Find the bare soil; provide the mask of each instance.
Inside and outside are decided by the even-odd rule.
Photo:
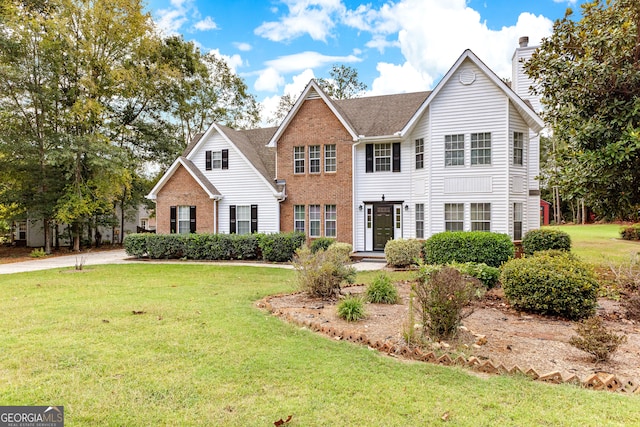
[[[36,248],[22,247],[17,247],[5,245],[0,245],[0,264],[12,263],[32,260],[37,259],[30,256],[31,252]],[[94,252],[106,250],[111,250],[116,247],[111,245],[106,245],[98,248],[84,248],[79,252],[75,252],[65,247],[53,251],[52,255],[47,255],[47,257],[80,254],[90,252]]]
[[[575,323],[563,319],[520,312],[510,307],[504,297],[501,289],[497,288],[488,292],[483,299],[470,308],[472,312],[463,322],[463,327],[455,341],[444,343],[427,343],[425,349],[443,351],[491,360],[495,364],[501,363],[508,368],[518,366],[524,371],[532,368],[541,375],[559,371],[565,379],[575,374],[582,380],[595,373],[610,373],[621,379],[636,381],[640,380],[640,324],[624,319],[624,310],[618,302],[607,299],[600,299],[597,311],[610,331],[628,336],[626,340],[607,363],[593,363],[589,355],[567,343],[575,334]],[[392,305],[366,303],[367,318],[358,322],[347,322],[337,317],[336,302],[310,298],[305,293],[299,293],[269,297],[261,305],[267,302],[274,314],[289,318],[299,324],[311,322],[332,327],[336,330],[365,335],[369,340],[404,345],[403,330],[408,325],[409,313],[408,306],[410,283],[399,283],[398,287],[401,297],[400,303]],[[363,285],[344,288],[342,293],[361,294],[366,289]]]

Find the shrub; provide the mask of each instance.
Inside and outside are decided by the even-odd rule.
[[[264,260],[272,262],[283,262],[290,261],[298,248],[302,247],[306,239],[305,234],[300,232],[292,232],[288,233],[264,234],[259,237],[259,246]]]
[[[29,255],[32,258],[41,258],[46,256],[47,255],[43,248],[36,248],[31,251]]]
[[[387,241],[384,250],[387,264],[394,267],[406,267],[418,263],[421,257],[421,253],[422,245],[421,241],[413,239],[397,239]]]
[[[338,251],[324,250],[319,251],[314,254],[306,245],[297,250],[293,261],[293,265],[297,272],[297,276],[299,288],[312,296],[323,298],[330,298],[339,294],[342,282],[346,281],[352,284],[357,271],[349,264],[349,259]]]
[[[527,232],[522,241],[523,252],[527,255],[531,255],[537,252],[553,249],[565,251],[570,251],[571,247],[571,240],[569,235],[565,232],[559,230],[549,229],[535,229]]]
[[[465,262],[484,263],[493,267],[499,267],[503,263],[514,257],[515,249],[510,237],[506,234],[483,232],[443,232],[432,235],[424,244],[424,256],[426,264],[447,264],[452,262],[467,263]]]
[[[384,273],[379,273],[374,279],[371,284],[367,287],[366,292],[367,299],[372,303],[395,304],[398,300],[399,296],[398,291],[391,281],[390,277]]]
[[[340,301],[337,307],[337,313],[339,317],[349,322],[356,321],[364,319],[366,315],[364,307],[364,303],[362,299],[354,296],[349,296]]]
[[[640,224],[632,224],[634,225],[627,226],[623,226],[620,230],[620,234],[622,239],[627,240],[633,240],[635,241],[640,240]]]
[[[350,256],[352,252],[352,245],[347,243],[341,242],[335,242],[329,246],[327,250],[338,253],[343,257],[350,260]]]
[[[557,256],[542,253],[534,256],[511,260],[503,266],[500,280],[506,297],[512,306],[518,309],[544,314],[557,315],[570,319],[579,319],[591,316],[595,311],[599,286],[592,268],[569,254]]]
[[[496,267],[491,267],[484,263],[475,263],[471,262],[463,263],[457,263],[456,262],[448,264],[457,270],[461,273],[478,279],[487,289],[491,289],[498,283],[500,275],[500,269]]]
[[[311,251],[314,253],[318,251],[319,250],[325,250],[336,241],[334,240],[336,239],[324,237],[320,237],[315,239],[311,242]]]
[[[141,233],[137,234],[128,234],[124,237],[123,244],[125,251],[128,255],[133,256],[140,258],[147,254],[147,236],[151,234],[148,233]]]
[[[427,265],[421,267],[413,290],[415,298],[415,308],[422,320],[423,332],[427,334],[434,339],[439,340],[449,338],[455,334],[463,318],[469,315],[472,311],[465,311],[464,307],[476,296],[480,284],[477,279],[464,276],[458,271],[451,267],[436,267]]]
[[[573,346],[581,350],[590,354],[593,358],[594,362],[602,362],[607,361],[620,345],[626,341],[626,336],[622,335],[617,335],[609,331],[602,323],[600,317],[594,316],[579,323],[576,327],[576,331],[579,336],[575,336],[570,339],[569,343]]]
[[[185,252],[186,240],[188,235],[184,234],[149,234],[147,238],[147,252],[150,259],[161,259],[182,258]]]

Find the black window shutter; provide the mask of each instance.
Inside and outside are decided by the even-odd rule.
[[[228,169],[228,149],[223,149],[222,152],[222,169]]]
[[[400,143],[393,143],[392,148],[392,171],[395,172],[400,172]]]
[[[175,206],[171,206],[170,209],[170,233],[176,233],[177,231],[177,207]]]
[[[373,144],[366,144],[366,173],[372,173],[374,168],[373,167]]]
[[[258,230],[258,205],[251,205],[251,233],[256,233]]]
[[[195,233],[196,231],[196,206],[190,206],[190,233]]]
[[[236,206],[231,204],[230,209],[230,228],[229,232],[232,233],[236,233]]]
[[[205,169],[208,170],[212,170],[212,152],[210,151],[206,151],[205,154]]]

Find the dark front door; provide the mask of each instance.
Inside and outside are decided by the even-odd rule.
[[[379,204],[374,206],[374,250],[383,250],[387,241],[393,239],[393,205]]]

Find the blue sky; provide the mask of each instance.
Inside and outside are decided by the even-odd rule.
[[[520,36],[529,35],[531,46],[550,34],[553,21],[563,17],[568,6],[579,14],[582,0],[373,0],[366,3],[348,0],[150,0],[147,7],[163,34],[180,34],[199,45],[202,51],[222,56],[246,82],[250,90],[263,105],[263,116],[268,117],[283,93],[298,94],[312,77],[327,77],[332,64],[345,64],[358,70],[360,80],[367,84],[369,95],[430,90],[466,48],[471,49],[501,77],[510,77],[511,58]]]

